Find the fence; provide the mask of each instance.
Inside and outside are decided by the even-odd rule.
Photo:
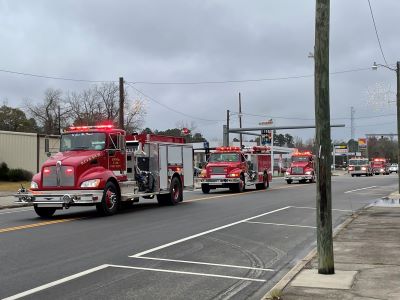
[[[54,135],[50,136],[40,134],[19,132],[4,131],[0,131],[0,162],[6,162],[9,168],[21,168],[35,173],[39,172],[40,165],[47,159],[47,154],[45,151],[45,138],[49,139],[50,152],[57,152],[60,146],[59,137]]]

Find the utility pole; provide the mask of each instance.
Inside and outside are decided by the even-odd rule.
[[[353,106],[350,107],[351,117],[351,139],[354,140],[355,131],[354,130],[354,115],[355,111]]]
[[[227,117],[226,121],[227,119],[226,128],[226,141],[225,146],[229,146],[229,136],[230,120],[230,110],[227,110],[227,114],[226,119]]]
[[[315,117],[316,121],[317,171],[317,194],[316,198],[317,214],[317,240],[318,262],[318,274],[334,274],[333,238],[332,235],[332,212],[331,173],[330,167],[331,161],[331,145],[330,122],[329,85],[329,32],[330,10],[330,0],[316,0],[315,46],[314,58],[315,64],[315,71],[314,75],[315,83]]]
[[[61,135],[61,111],[60,106],[59,104],[57,108],[58,110],[58,134]]]
[[[397,61],[396,66],[397,87],[397,95],[396,99],[397,111],[397,129],[398,147],[398,159],[397,163],[400,163],[400,135],[399,137],[400,131],[400,61]],[[397,172],[398,176],[398,191],[400,194],[400,172]]]
[[[239,128],[242,128],[242,118],[241,101],[241,94],[239,91]],[[240,149],[242,149],[243,143],[242,137],[243,139],[243,137],[241,132],[239,137],[240,143]]]
[[[125,103],[124,94],[124,82],[123,77],[120,77],[119,80],[119,127],[120,129],[124,129],[124,101]]]

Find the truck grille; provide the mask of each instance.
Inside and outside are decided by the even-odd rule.
[[[225,170],[224,172],[225,167],[211,167],[211,173],[214,174],[225,174]]]
[[[45,168],[50,170],[48,174],[42,174],[43,178],[43,186],[47,187],[68,186],[66,187],[74,186],[74,172],[72,167],[68,166],[61,166],[59,167],[59,171],[57,173],[57,166],[51,166]],[[72,173],[71,171],[72,168]]]
[[[354,168],[355,171],[360,171],[361,170],[361,166],[355,166],[355,170]]]
[[[303,168],[301,167],[292,167],[292,171],[291,173],[295,175],[296,174],[303,174]]]

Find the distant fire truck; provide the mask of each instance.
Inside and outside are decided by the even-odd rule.
[[[156,197],[160,205],[175,205],[183,200],[183,188],[193,188],[193,152],[191,146],[184,144],[183,138],[152,135],[147,134],[135,135],[127,135],[125,131],[115,128],[111,125],[101,125],[99,126],[88,126],[72,127],[61,136],[60,152],[49,158],[43,165],[40,172],[33,176],[30,189],[22,189],[15,195],[20,203],[32,203],[37,214],[41,217],[51,217],[57,209],[68,208],[72,206],[96,206],[98,212],[103,215],[113,215],[123,203],[139,202],[139,197],[150,198]]]
[[[304,152],[296,152],[292,154],[291,163],[290,167],[286,171],[284,178],[289,185],[294,181],[298,181],[300,183],[304,183],[307,181],[311,182],[315,182],[316,175],[315,174],[314,158],[312,153],[308,151]]]
[[[374,158],[371,162],[372,168],[375,175],[383,174],[384,175],[388,175],[390,174],[389,167],[387,159],[383,158]]]
[[[348,166],[348,171],[349,173],[352,177],[357,176],[365,175],[366,176],[373,176],[373,170],[371,166],[371,163],[365,158],[351,158],[353,159],[349,159]]]
[[[271,160],[268,147],[256,146],[248,150],[243,151],[238,147],[217,147],[215,152],[211,153],[207,164],[201,175],[201,186],[203,193],[209,193],[211,189],[222,188],[228,188],[232,191],[237,192],[243,192],[247,186],[255,185],[256,189],[265,189],[269,187],[269,183],[272,179]]]

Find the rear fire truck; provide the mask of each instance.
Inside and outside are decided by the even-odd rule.
[[[255,146],[252,149],[241,151],[240,147],[217,147],[215,152],[211,153],[207,164],[201,175],[201,186],[203,193],[209,193],[210,189],[223,188],[228,188],[232,191],[237,192],[243,192],[247,186],[255,185],[256,189],[265,189],[269,187],[269,183],[272,179],[271,162],[271,158],[268,147],[263,147]]]
[[[352,177],[357,176],[365,175],[366,176],[373,176],[373,171],[370,162],[365,158],[353,158],[349,160],[348,167],[348,171],[349,173]]]
[[[304,152],[296,152],[292,154],[291,163],[290,168],[288,168],[285,174],[284,178],[289,185],[294,181],[298,181],[300,183],[304,183],[307,181],[311,182],[315,182],[315,175],[314,158],[312,153],[308,151]]]
[[[383,175],[390,175],[388,161],[384,158],[374,158],[371,162],[373,173],[376,175],[382,174]]]
[[[67,209],[72,206],[96,206],[97,211],[103,215],[113,215],[122,204],[138,202],[140,197],[151,198],[156,197],[160,205],[175,205],[183,200],[183,189],[193,188],[193,151],[191,146],[185,144],[182,138],[151,135],[146,134],[136,135],[126,135],[125,131],[115,128],[111,125],[101,125],[99,126],[88,126],[72,127],[61,136],[60,152],[49,158],[43,165],[40,172],[32,178],[30,189],[22,189],[15,195],[18,199],[17,203],[32,203],[37,214],[41,217],[51,217],[57,209]]]

